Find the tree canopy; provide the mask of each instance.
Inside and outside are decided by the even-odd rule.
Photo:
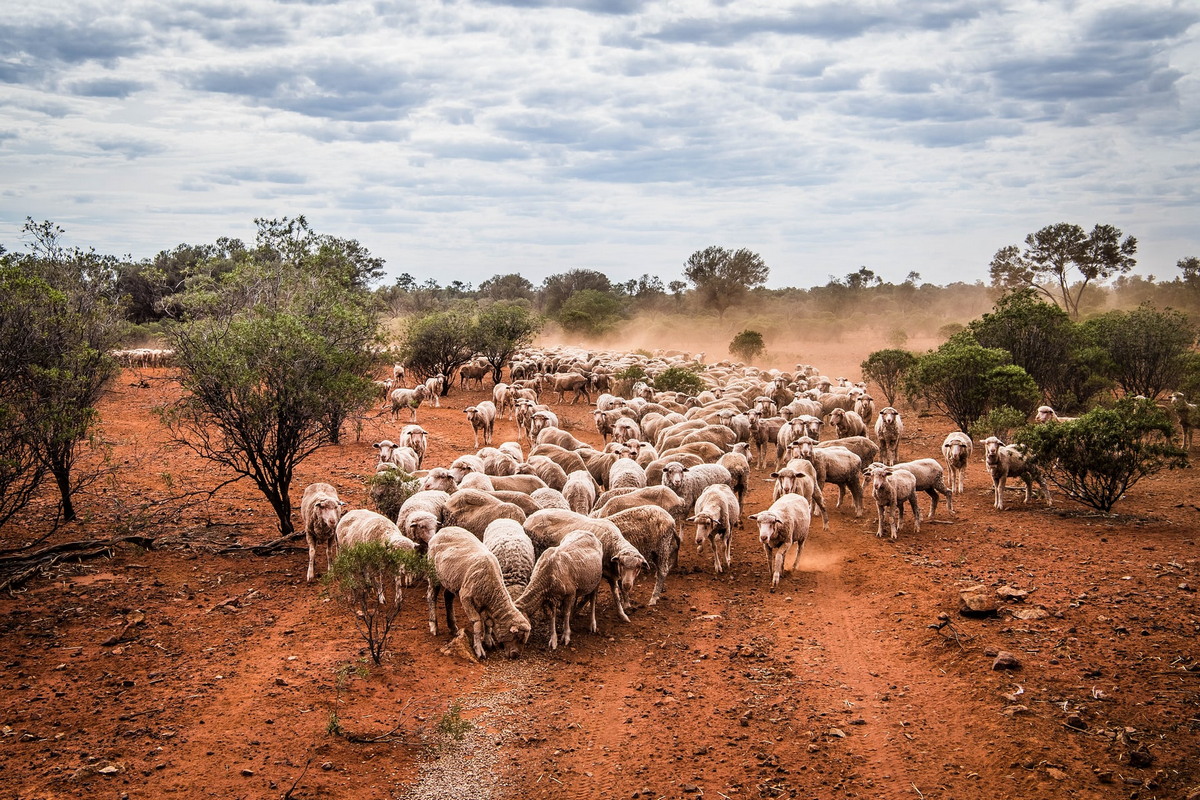
[[[695,287],[704,305],[717,311],[722,319],[727,309],[741,301],[750,289],[764,285],[769,275],[769,270],[760,255],[745,248],[733,252],[718,246],[710,246],[691,255],[685,263],[684,275]]]

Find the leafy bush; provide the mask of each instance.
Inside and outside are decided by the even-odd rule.
[[[1001,406],[986,413],[970,426],[970,434],[972,438],[978,441],[994,436],[1006,442],[1010,441],[1012,431],[1025,425],[1029,415],[1009,406]]]
[[[1021,366],[1010,364],[991,369],[986,377],[989,393],[989,403],[992,408],[1009,407],[1028,417],[1037,409],[1041,398],[1041,393],[1036,382]]]
[[[1118,500],[1141,479],[1165,469],[1186,466],[1188,454],[1172,445],[1173,426],[1166,412],[1151,401],[1125,398],[1119,401],[1111,408],[1095,408],[1071,422],[1038,424],[1027,428],[1018,434],[1017,442],[1025,447],[1030,457],[1042,467],[1047,477],[1069,497],[1105,513],[1109,512]]]
[[[1037,407],[1038,388],[1021,368],[1011,364],[1008,352],[1001,349],[984,348],[974,341],[969,332],[963,332],[933,351],[920,357],[904,376],[905,389],[909,396],[926,398],[933,407],[949,416],[964,432],[990,409],[1004,405],[1018,405],[1018,410]]]
[[[894,407],[898,390],[904,376],[916,361],[916,356],[905,350],[892,348],[873,352],[860,366],[864,377],[880,386],[889,405]]]
[[[736,358],[742,361],[749,362],[765,353],[765,345],[762,334],[756,330],[744,329],[733,338],[728,347],[728,352]]]
[[[1087,321],[1084,326],[1092,341],[1106,352],[1110,361],[1110,375],[1128,395],[1141,395],[1154,399],[1174,385],[1186,363],[1187,356],[1196,339],[1197,332],[1184,313],[1168,309],[1160,311],[1144,303],[1137,309],[1130,311],[1113,311]]]
[[[381,543],[372,542],[357,544],[341,550],[322,580],[332,597],[349,612],[357,629],[367,643],[369,653],[375,664],[379,664],[392,629],[398,618],[402,600],[399,579],[405,573],[417,575],[428,574],[430,568],[426,559],[412,551],[390,547]]]
[[[624,317],[625,304],[614,295],[593,289],[584,289],[571,295],[559,311],[558,320],[565,331],[576,334],[599,335],[612,330]]]
[[[368,476],[365,481],[368,495],[377,512],[395,521],[403,503],[419,489],[420,482],[408,473],[398,469],[390,469]]]
[[[653,382],[653,388],[657,391],[671,391],[680,392],[690,395],[696,395],[708,388],[698,374],[690,368],[678,366],[674,366],[667,369],[657,375]]]
[[[442,714],[437,723],[437,731],[444,737],[457,741],[461,741],[472,727],[472,723],[462,717],[462,705],[455,700],[447,711]]]

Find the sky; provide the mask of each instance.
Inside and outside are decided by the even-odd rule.
[[[600,269],[617,282],[648,274],[676,281],[690,253],[711,245],[756,250],[771,270],[769,287],[820,285],[866,266],[893,283],[916,271],[926,283],[986,281],[994,252],[1051,223],[1112,224],[1139,240],[1137,272],[1171,280],[1177,260],[1200,252],[1200,3],[1162,1],[910,0],[788,2],[680,0],[445,0],[163,0],[86,3],[41,0],[8,6],[0,20],[0,244],[21,251],[23,219],[52,220],[67,230],[66,242],[141,259],[179,244],[254,237],[254,219],[305,215],[316,232],[358,240],[397,274],[477,285],[491,275],[518,272],[538,285],[548,275],[576,268]]]

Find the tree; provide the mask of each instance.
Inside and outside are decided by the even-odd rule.
[[[375,390],[368,376],[378,338],[371,296],[357,285],[356,277],[335,263],[322,261],[329,271],[303,257],[296,261],[260,261],[255,255],[216,282],[189,290],[183,305],[191,320],[174,326],[168,334],[181,370],[182,397],[160,413],[177,442],[234,474],[226,483],[249,478],[262,492],[277,515],[282,536],[293,534],[289,489],[297,466],[320,448],[335,443],[344,416],[369,404]]]
[[[607,294],[611,292],[613,287],[608,277],[600,272],[588,269],[574,269],[567,272],[549,276],[544,280],[542,290],[542,310],[548,316],[555,317],[571,297],[578,292],[589,290]]]
[[[558,315],[558,320],[566,332],[589,335],[600,335],[613,329],[624,316],[625,305],[620,299],[607,292],[590,289],[585,289],[574,293],[563,305]]]
[[[1110,312],[1084,322],[1084,327],[1093,342],[1107,353],[1110,375],[1128,395],[1141,395],[1153,399],[1175,386],[1183,370],[1184,360],[1196,340],[1197,330],[1183,313],[1170,309],[1161,311],[1144,304],[1135,310]]]
[[[1017,439],[1032,460],[1042,468],[1047,477],[1069,497],[1106,513],[1141,479],[1167,468],[1186,466],[1186,453],[1171,444],[1174,428],[1166,412],[1151,401],[1123,398],[1112,408],[1095,408],[1071,422],[1033,425],[1020,432]]]
[[[473,349],[492,366],[494,384],[502,381],[502,368],[518,350],[530,346],[542,326],[542,320],[526,306],[513,303],[498,303],[479,313],[472,328],[474,336]]]
[[[726,310],[740,301],[750,289],[764,285],[769,275],[769,270],[760,255],[744,248],[733,252],[718,246],[711,246],[703,250],[694,252],[685,263],[684,275],[695,287],[705,305],[716,310],[721,319]]]
[[[444,375],[447,379],[443,382],[442,395],[448,395],[455,371],[475,355],[474,340],[474,323],[471,317],[461,311],[444,311],[432,313],[410,320],[400,347],[401,358],[415,374],[422,378]]]
[[[532,300],[534,296],[534,288],[531,282],[519,274],[512,273],[494,276],[482,282],[479,287],[479,293],[483,296],[498,301]]]
[[[1071,363],[1082,341],[1078,327],[1059,306],[1039,300],[1034,289],[1018,289],[1002,297],[996,304],[993,312],[969,323],[968,328],[978,343],[984,347],[1008,350],[1014,364],[1023,368],[1055,403],[1064,395],[1070,372],[1063,366]]]
[[[900,349],[886,349],[871,353],[860,366],[864,378],[879,385],[884,394],[889,406],[895,406],[898,391],[905,374],[916,361],[916,357],[910,352]]]
[[[126,331],[115,289],[119,260],[87,250],[65,247],[60,241],[65,231],[48,221],[38,223],[28,218],[23,229],[31,241],[31,253],[6,255],[0,260],[0,353],[0,420],[4,423],[6,445],[0,457],[0,521],[24,505],[45,475],[52,477],[59,492],[59,510],[63,521],[77,519],[74,496],[97,475],[96,470],[80,469],[80,444],[90,440],[98,415],[95,406],[119,366],[111,354]]]
[[[1030,234],[1025,239],[1025,249],[1010,245],[997,251],[990,265],[990,274],[993,285],[1004,290],[1028,288],[1044,296],[1064,310],[1073,319],[1078,317],[1080,299],[1084,291],[1092,282],[1127,273],[1136,263],[1137,240],[1130,235],[1121,240],[1122,231],[1110,225],[1097,224],[1089,234],[1076,224],[1057,223]]]
[[[694,396],[703,391],[707,388],[704,382],[694,370],[684,366],[673,366],[664,370],[653,379],[653,388],[657,391],[669,391],[680,392]]]
[[[993,375],[993,370],[1010,362],[1009,354],[1005,350],[983,348],[967,334],[960,334],[942,345],[936,350],[918,358],[904,376],[905,392],[912,397],[924,397],[937,409],[948,416],[964,432],[986,412],[992,404],[995,387],[991,379],[1010,380],[1010,375]]]
[[[728,352],[736,358],[742,361],[748,362],[762,355],[765,351],[765,345],[761,332],[745,329],[736,335],[728,347]]]

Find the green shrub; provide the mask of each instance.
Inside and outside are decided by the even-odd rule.
[[[762,334],[756,330],[744,329],[733,338],[728,347],[728,352],[737,359],[748,362],[763,355],[766,349]]]
[[[986,413],[970,426],[970,434],[972,438],[978,441],[994,436],[1006,442],[1010,441],[1012,431],[1026,425],[1028,415],[1010,406],[1001,406]]]
[[[404,501],[418,491],[420,486],[420,481],[400,469],[390,469],[368,476],[365,481],[367,493],[377,512],[390,519],[395,520]]]
[[[341,549],[337,557],[324,577],[323,582],[332,598],[348,611],[357,629],[367,644],[369,653],[375,664],[379,665],[392,629],[398,618],[402,601],[399,579],[403,574],[425,575],[430,572],[429,562],[424,557],[410,550],[395,548],[376,542],[368,542]]]
[[[916,357],[908,351],[893,348],[872,352],[860,366],[864,377],[878,385],[884,394],[889,406],[895,406],[898,391],[904,376],[916,361]]]
[[[654,378],[653,387],[656,391],[669,391],[682,392],[689,395],[696,395],[703,391],[707,388],[704,382],[694,370],[688,367],[675,366],[667,369],[660,373]]]

